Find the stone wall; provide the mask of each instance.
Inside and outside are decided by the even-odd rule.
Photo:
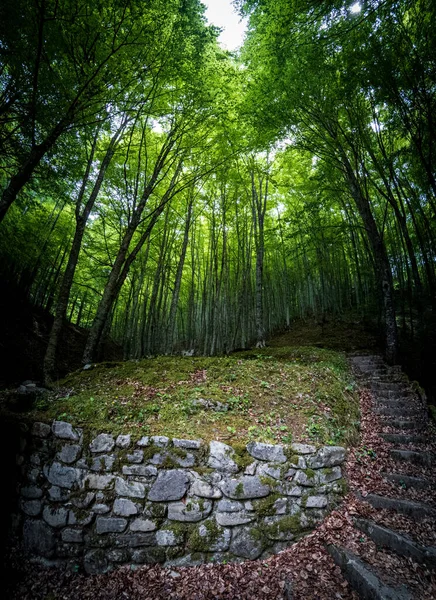
[[[180,565],[262,558],[279,551],[312,529],[339,500],[343,490],[341,466],[346,451],[339,447],[325,447],[318,449],[311,445],[295,444],[285,447],[254,442],[236,449],[215,440],[207,445],[195,440],[170,439],[162,436],[134,438],[129,435],[112,436],[104,433],[87,438],[87,433],[64,422],[56,421],[51,424],[36,423],[24,433],[17,461],[20,472],[19,501],[20,509],[14,526],[26,551],[49,563],[66,564],[77,570],[83,567],[89,573],[104,572],[120,564],[162,563],[168,565]]]

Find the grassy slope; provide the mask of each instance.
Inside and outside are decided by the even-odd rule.
[[[358,415],[357,401],[353,382],[344,354],[336,351],[310,347],[271,347],[261,350],[236,353],[228,357],[160,357],[116,363],[101,363],[91,370],[75,372],[59,383],[59,389],[48,398],[39,399],[31,416],[45,421],[56,418],[102,431],[134,433],[138,435],[155,434],[181,437],[222,440],[230,443],[254,440],[286,443],[305,440],[334,444],[351,442],[355,438]],[[205,400],[210,406],[203,406]]]

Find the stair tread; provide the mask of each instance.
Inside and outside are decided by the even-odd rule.
[[[425,478],[406,475],[395,473],[390,473],[382,472],[381,475],[386,479],[392,482],[397,484],[402,485],[407,488],[412,487],[419,489],[425,489],[431,487],[433,484],[433,482]]]
[[[334,561],[341,569],[345,577],[349,582],[352,587],[359,595],[363,600],[412,600],[413,597],[408,589],[403,585],[394,588],[387,585],[378,577],[370,565],[348,550],[339,546],[329,545],[327,548]]]
[[[355,518],[354,522],[356,526],[370,537],[377,545],[386,547],[393,551],[400,556],[409,557],[421,563],[425,563],[434,564],[436,560],[436,548],[424,546],[416,542],[409,536],[403,533],[397,532],[389,528],[382,526],[375,522],[367,519],[363,519]]]
[[[392,510],[417,518],[424,518],[428,516],[436,516],[436,510],[430,505],[425,503],[382,496],[375,494],[369,494],[365,497],[361,498],[376,508]]]

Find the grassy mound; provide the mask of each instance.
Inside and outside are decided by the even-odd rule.
[[[115,363],[100,363],[90,370],[74,372],[60,382],[57,391],[37,401],[29,417],[47,421],[54,418],[69,421],[79,426],[113,433],[128,432],[138,435],[157,434],[171,437],[200,438],[207,442],[212,439],[238,443],[254,440],[278,443],[289,443],[293,441],[309,441],[322,444],[350,444],[356,439],[359,414],[355,386],[344,353],[311,347],[270,347],[265,349],[236,353],[228,357],[159,357]]]

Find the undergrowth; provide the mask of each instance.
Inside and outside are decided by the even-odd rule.
[[[312,347],[271,347],[259,350],[236,353],[227,357],[159,357],[115,363],[101,363],[86,371],[77,371],[59,382],[55,392],[38,400],[32,412],[32,418],[47,420],[54,418],[69,421],[77,425],[114,433],[130,431],[139,435],[154,434],[182,437],[222,440],[235,443],[253,440],[281,443],[296,441],[309,441],[321,444],[351,444],[356,440],[358,425],[358,403],[353,380],[344,353]]]

